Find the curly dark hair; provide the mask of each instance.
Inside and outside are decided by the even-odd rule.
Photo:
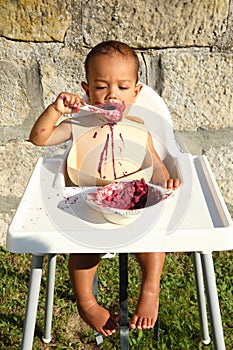
[[[109,41],[105,41],[98,44],[89,52],[87,56],[85,61],[85,65],[86,77],[88,77],[88,70],[89,64],[92,58],[96,56],[105,54],[106,55],[119,54],[133,59],[135,63],[135,67],[136,83],[138,82],[139,61],[138,57],[136,53],[131,47],[124,43],[119,41],[111,40]]]

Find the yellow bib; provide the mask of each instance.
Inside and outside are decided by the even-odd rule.
[[[79,186],[102,186],[115,181],[138,179],[144,178],[149,181],[152,175],[152,159],[147,147],[148,131],[144,124],[139,120],[135,120],[133,117],[123,118],[122,121],[116,124],[106,124],[94,114],[86,114],[72,119],[72,129],[73,143],[67,159],[67,171],[70,178],[73,183]]]

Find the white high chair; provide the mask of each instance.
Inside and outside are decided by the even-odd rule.
[[[87,189],[78,187],[66,187],[64,177],[64,166],[66,157],[43,158],[39,159],[13,219],[9,227],[7,237],[7,246],[10,251],[16,253],[32,253],[32,262],[28,296],[23,333],[22,350],[28,350],[32,349],[44,255],[48,255],[47,280],[47,294],[45,316],[44,341],[49,343],[51,339],[52,316],[56,255],[62,253],[120,253],[122,278],[127,275],[127,253],[136,252],[194,252],[193,257],[203,343],[207,345],[210,341],[208,327],[205,294],[206,294],[210,317],[213,340],[215,350],[224,350],[225,346],[212,257],[212,251],[228,250],[233,249],[232,221],[207,161],[206,157],[181,153],[176,146],[170,114],[162,99],[150,88],[144,85],[135,105],[130,109],[130,114],[144,119],[145,123],[152,134],[155,148],[168,168],[172,177],[178,176],[183,182],[173,199],[155,207],[147,208],[136,221],[126,226],[120,226],[107,222],[101,214],[88,207],[83,199],[83,195]],[[120,329],[121,349],[128,350],[128,343],[127,311],[125,309]],[[127,308],[127,296],[125,286],[121,295],[122,309]],[[97,341],[102,342],[101,336],[97,335]],[[145,222],[149,224],[145,230]]]

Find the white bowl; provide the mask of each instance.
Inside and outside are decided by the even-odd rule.
[[[165,199],[173,195],[174,191],[170,190],[148,183],[148,187],[149,193],[145,207],[137,209],[133,208],[131,209],[127,209],[117,208],[111,205],[111,201],[109,206],[106,205],[106,201],[103,206],[103,200],[105,200],[107,196],[110,196],[114,191],[122,189],[125,184],[133,181],[120,181],[122,182],[113,183],[103,187],[97,189],[87,194],[85,199],[87,204],[92,208],[102,213],[107,220],[116,224],[125,225],[130,223],[139,217],[147,208],[155,205]],[[158,197],[157,200],[151,196],[155,193]]]

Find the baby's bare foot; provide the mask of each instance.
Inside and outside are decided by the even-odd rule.
[[[94,300],[90,300],[81,305],[78,305],[78,310],[81,318],[90,326],[97,331],[105,336],[107,336],[111,335],[115,332],[117,328],[117,324],[119,321],[119,316],[113,315],[110,314],[106,309],[101,306]]]
[[[153,328],[156,322],[158,316],[159,300],[159,293],[158,291],[154,292],[148,291],[142,291],[137,304],[136,310],[130,322],[130,328],[133,329],[148,329]]]

